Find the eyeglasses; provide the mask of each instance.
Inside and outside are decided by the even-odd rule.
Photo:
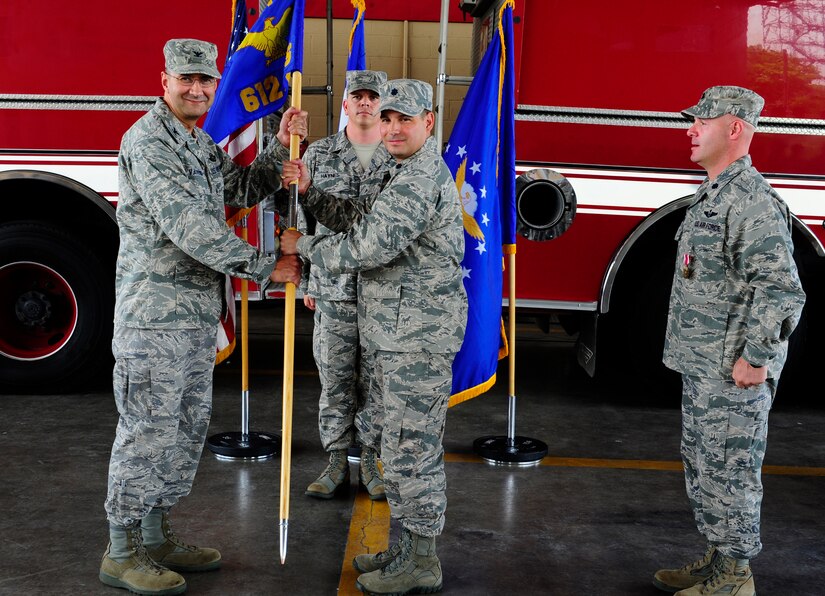
[[[211,88],[216,86],[217,82],[217,78],[206,75],[201,75],[197,77],[194,77],[190,75],[180,75],[180,76],[167,72],[166,74],[178,80],[184,87],[192,87],[196,82],[199,83],[202,88]]]

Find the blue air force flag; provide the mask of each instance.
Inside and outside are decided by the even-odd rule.
[[[346,70],[366,70],[366,56],[364,26],[365,0],[351,0],[355,12],[349,39],[349,51]],[[348,118],[342,107],[339,122],[339,131],[343,130],[346,126],[348,122]],[[343,100],[347,99],[348,91],[345,78],[345,84],[343,92]]]
[[[443,156],[455,179],[462,205],[465,236],[465,251],[462,268],[469,304],[467,328],[463,344],[453,364],[453,384],[450,405],[454,405],[483,393],[494,384],[498,360],[508,354],[501,319],[503,253],[515,251],[515,159],[514,136],[514,91],[512,25],[512,0],[499,11],[499,25],[468,91]]]
[[[274,0],[263,11],[235,51],[229,56],[223,77],[216,93],[215,101],[204,122],[204,128],[218,145],[223,145],[227,136],[245,124],[270,114],[282,107],[288,96],[288,74],[302,70],[303,56],[304,0]]]

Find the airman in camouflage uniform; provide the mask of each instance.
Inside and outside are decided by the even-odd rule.
[[[307,488],[306,495],[330,499],[337,488],[348,485],[349,473],[347,450],[356,439],[361,446],[360,478],[372,500],[385,499],[385,489],[376,456],[380,448],[382,408],[380,402],[369,398],[371,365],[365,352],[360,351],[357,318],[357,273],[331,273],[319,265],[310,268],[303,303],[315,310],[313,343],[315,360],[321,381],[321,395],[319,401],[319,429],[322,446],[330,453],[330,463],[318,479]],[[356,198],[376,195],[384,172],[389,168],[391,157],[381,142],[379,126],[380,91],[387,78],[385,72],[360,70],[347,72],[348,95],[344,103],[348,121],[345,130],[310,144],[303,158],[313,183],[313,191],[332,197]],[[332,230],[318,222],[315,234],[320,235],[334,234]]]
[[[697,191],[676,236],[678,246],[664,350],[664,364],[683,374],[682,453],[688,494],[698,528],[709,544],[704,557],[678,570],[660,570],[653,582],[662,589],[684,595],[733,593],[743,596],[756,593],[748,561],[760,552],[761,468],[765,452],[769,412],[787,353],[788,338],[798,322],[805,299],[792,254],[791,221],[788,207],[752,165],[748,150],[764,101],[755,92],[738,87],[725,86],[708,88],[697,105],[682,111],[693,123],[687,132],[692,142],[692,160],[707,170],[708,176]]]
[[[123,137],[119,158],[119,196],[117,216],[121,236],[116,275],[114,398],[120,415],[111,455],[105,508],[110,526],[110,544],[102,560],[99,577],[103,583],[142,594],[176,594],[186,590],[185,580],[174,571],[200,571],[220,567],[219,551],[186,545],[171,530],[167,513],[192,487],[211,413],[212,372],[216,348],[216,331],[222,306],[224,274],[262,282],[266,280],[300,282],[300,267],[296,259],[275,259],[259,252],[235,236],[225,223],[224,204],[245,208],[276,189],[273,173],[286,151],[273,145],[249,168],[238,167],[196,124],[212,103],[219,73],[215,65],[216,45],[192,39],[177,39],[165,44],[166,71],[161,74],[165,94]],[[307,122],[295,117],[291,130],[300,134]]]
[[[304,206],[337,235],[301,237],[297,231],[283,234],[281,247],[286,255],[296,251],[312,263],[333,272],[359,272],[358,297],[358,321],[362,347],[374,358],[374,381],[381,393],[385,413],[381,453],[386,491],[393,518],[402,524],[401,538],[392,548],[377,555],[360,555],[354,563],[361,574],[356,587],[371,594],[434,592],[442,588],[441,566],[435,551],[435,537],[443,531],[446,494],[442,440],[452,377],[452,362],[461,345],[466,323],[467,300],[460,267],[464,246],[460,204],[455,184],[430,134],[434,122],[431,85],[415,80],[389,81],[382,94],[381,129],[383,142],[397,162],[384,174],[379,193],[365,201],[328,200],[320,193],[304,192]],[[284,164],[284,177],[299,180],[299,188],[303,193],[310,182],[297,161]]]

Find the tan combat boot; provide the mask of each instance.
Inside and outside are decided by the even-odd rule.
[[[342,490],[348,488],[350,475],[348,459],[347,458],[347,449],[335,450],[330,452],[329,463],[321,475],[314,482],[310,484],[305,492],[307,496],[324,499],[331,499],[340,488]]]
[[[439,560],[435,551],[435,537],[426,537],[413,533],[403,527],[399,541],[400,553],[383,568],[360,575],[356,582],[356,587],[365,594],[376,595],[390,595],[399,596],[409,594],[425,594],[439,592],[442,587],[442,572]]]
[[[216,549],[193,546],[182,541],[173,532],[170,525],[168,511],[161,508],[155,508],[141,521],[144,543],[148,554],[154,561],[174,571],[187,572],[193,572],[213,570],[219,568],[221,564],[221,555]]]
[[[738,560],[719,553],[714,569],[713,575],[701,583],[676,593],[676,596],[724,595],[735,596],[754,596],[756,592],[753,576],[747,559]]]
[[[658,589],[668,592],[676,592],[691,587],[704,581],[713,574],[714,564],[719,554],[714,545],[709,545],[703,557],[678,569],[665,569],[657,571],[654,576],[653,583]]]
[[[360,467],[359,475],[361,483],[363,484],[371,500],[385,500],[386,496],[382,472],[379,466],[377,452],[373,449],[364,445],[361,450]]]
[[[137,525],[130,527],[121,527],[110,525],[110,542],[100,564],[99,579],[106,585],[126,589],[136,594],[145,595],[170,595],[183,593],[186,589],[186,582],[182,576],[154,562],[148,555],[142,541],[141,528]]]

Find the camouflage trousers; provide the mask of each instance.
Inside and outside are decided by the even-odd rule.
[[[384,407],[384,431],[382,437],[381,459],[383,463],[385,488],[392,516],[410,531],[423,536],[437,536],[443,531],[446,506],[446,483],[442,442],[452,381],[452,364],[455,354],[432,354],[425,352],[391,352],[379,351],[374,353],[374,376],[376,385],[381,391]]]
[[[346,449],[356,441],[380,450],[381,429],[383,409],[379,397],[371,389],[369,356],[360,349],[357,315],[357,301],[323,301],[319,299],[316,303],[313,337],[313,352],[321,384],[321,394],[319,400],[319,431],[322,445],[326,451]]]
[[[115,402],[120,415],[111,454],[108,477],[108,491],[105,508],[109,522],[116,525],[127,526],[145,517],[153,507],[171,507],[190,492],[202,451],[211,413],[213,372],[216,346],[216,330],[159,330],[116,328],[112,345],[115,358],[113,385]]]
[[[682,452],[687,492],[699,531],[724,554],[739,559],[751,559],[760,552],[760,510],[763,493],[761,472],[766,446],[769,414],[776,388],[775,381],[771,379],[755,388],[740,389],[731,381],[683,375],[682,428]]]

